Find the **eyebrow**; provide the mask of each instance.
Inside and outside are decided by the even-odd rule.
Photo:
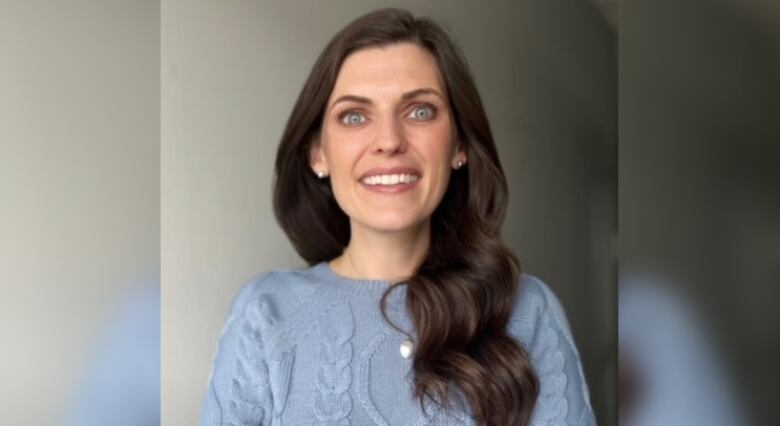
[[[403,94],[400,100],[404,101],[423,95],[429,94],[437,96],[443,101],[445,101],[444,97],[436,90],[432,88],[420,88]],[[348,101],[369,105],[373,103],[370,98],[354,95],[343,95],[335,100],[329,109],[332,109],[337,103]]]
[[[445,101],[444,96],[436,90],[432,88],[420,88],[422,89],[417,89],[406,93],[402,95],[402,100],[406,100],[411,99],[418,96],[429,94],[434,95],[438,97],[443,101]]]

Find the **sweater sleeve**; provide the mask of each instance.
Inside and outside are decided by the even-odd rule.
[[[536,426],[546,425],[591,426],[596,424],[590,401],[589,393],[578,352],[573,339],[567,319],[561,304],[552,291],[541,280],[524,274],[521,286],[521,315],[513,318],[512,326],[520,336],[531,359],[531,364],[537,375],[540,385],[539,394],[531,420],[531,425]]]
[[[261,426],[271,424],[272,400],[268,377],[268,369],[260,330],[265,320],[261,313],[258,295],[271,273],[255,279],[244,285],[234,300],[219,338],[200,418],[200,426],[242,426],[246,425]]]

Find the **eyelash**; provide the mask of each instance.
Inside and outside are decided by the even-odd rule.
[[[410,117],[416,121],[423,122],[429,121],[436,118],[438,112],[436,107],[430,104],[424,103],[420,104],[416,104],[414,107],[406,117]],[[357,109],[351,109],[345,111],[338,115],[338,118],[341,123],[349,127],[358,127],[367,121],[367,119],[361,111]],[[416,119],[411,116],[417,111],[422,108],[428,108],[431,112],[431,116],[426,119]],[[360,123],[355,124],[351,124],[347,122],[347,117],[353,114],[356,114],[360,116],[362,120]]]

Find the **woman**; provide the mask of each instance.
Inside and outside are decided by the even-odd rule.
[[[595,424],[578,355],[559,301],[540,280],[519,273],[519,263],[498,238],[507,204],[507,186],[483,107],[466,63],[446,33],[435,23],[396,9],[384,9],[359,17],[336,35],[317,60],[291,114],[277,153],[274,204],[278,221],[301,256],[311,265],[308,269],[272,271],[253,280],[241,290],[234,303],[220,339],[201,420],[203,425],[527,425],[588,425]]]

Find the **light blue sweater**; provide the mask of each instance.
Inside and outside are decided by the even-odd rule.
[[[426,405],[424,413],[412,395],[412,357],[403,357],[399,347],[408,337],[392,328],[382,317],[378,307],[379,298],[390,283],[383,281],[353,280],[338,275],[324,262],[307,269],[274,271],[253,279],[241,289],[232,306],[220,337],[201,416],[201,425],[303,425],[462,426],[475,424],[467,403],[456,389],[455,410],[447,411],[432,403]],[[509,332],[526,348],[541,384],[539,397],[532,416],[532,425],[591,425],[595,423],[579,358],[565,315],[558,300],[543,282],[523,274]],[[410,333],[412,342],[417,337],[404,307],[406,288],[402,286],[392,291],[387,300],[387,314],[394,323]]]

